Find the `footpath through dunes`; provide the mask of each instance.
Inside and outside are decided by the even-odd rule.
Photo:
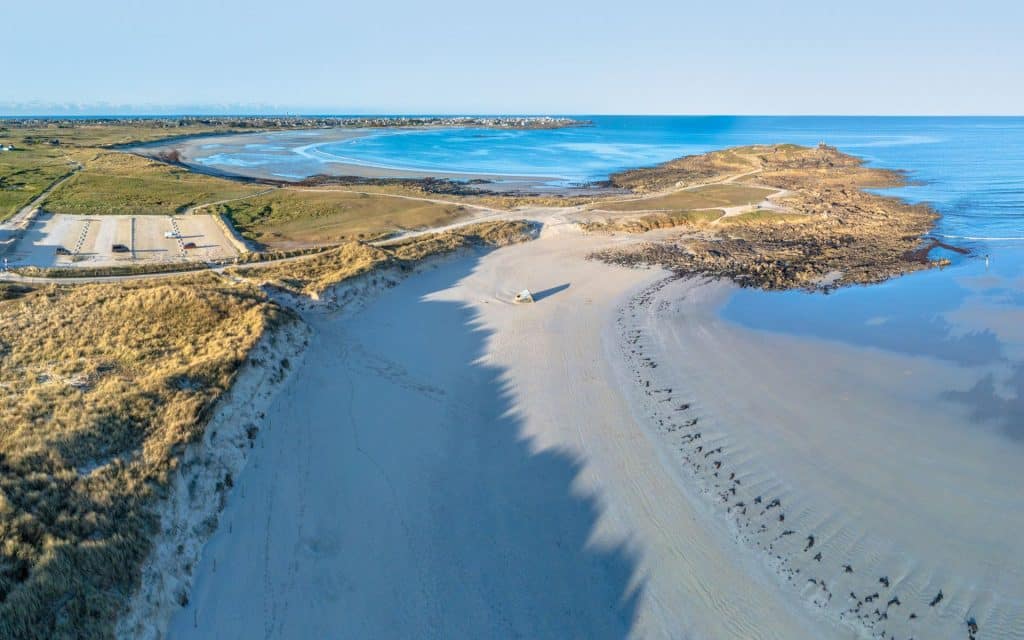
[[[253,637],[588,637],[829,638],[783,590],[767,569],[736,544],[727,526],[687,489],[675,465],[618,389],[630,383],[624,368],[609,363],[618,343],[615,312],[632,293],[662,277],[662,272],[632,270],[584,259],[600,239],[548,227],[538,241],[441,263],[385,291],[359,309],[305,312],[315,334],[302,364],[273,405],[247,468],[238,476],[217,530],[204,552],[189,599],[171,622],[172,638]],[[525,286],[537,293],[535,305],[512,305],[511,296]]]

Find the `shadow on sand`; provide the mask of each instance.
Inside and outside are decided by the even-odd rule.
[[[318,330],[302,366],[273,407],[265,439],[238,480],[221,522],[234,521],[233,535],[222,524],[204,554],[191,602],[176,615],[170,637],[252,637],[271,629],[270,637],[435,638],[624,638],[630,633],[643,587],[635,552],[620,543],[594,543],[600,499],[573,489],[585,461],[563,450],[537,448],[523,433],[505,371],[480,361],[490,337],[471,308],[443,299],[445,291],[471,273],[478,259],[466,258],[410,278],[352,317],[311,314],[306,320]],[[242,574],[213,567],[246,566]],[[549,296],[568,287],[567,283],[540,293]],[[250,603],[273,603],[271,613]]]
[[[532,296],[535,302],[538,302],[546,298],[568,289],[570,287],[570,283],[565,283],[541,291],[533,292]]]

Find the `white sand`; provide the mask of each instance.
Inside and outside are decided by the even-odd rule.
[[[315,332],[304,363],[274,401],[247,468],[238,475],[217,529],[198,564],[190,602],[171,619],[173,638],[410,637],[536,637],[851,638],[899,632],[899,638],[967,638],[966,616],[976,616],[984,638],[1020,638],[1021,554],[1021,475],[995,434],[963,432],[956,409],[933,404],[937,390],[969,387],[962,374],[934,362],[808,341],[768,337],[730,326],[714,315],[724,287],[678,283],[643,294],[665,274],[624,269],[582,259],[599,239],[581,237],[567,227],[548,226],[539,241],[444,263],[407,280],[356,310],[305,312]],[[538,298],[532,306],[509,302],[525,286]],[[928,603],[941,588],[945,599],[933,608]]]
[[[678,469],[634,414],[635,406],[616,390],[629,383],[625,366],[611,367],[605,349],[616,344],[614,314],[629,292],[660,277],[660,273],[633,271],[583,260],[587,243],[552,230],[540,241],[449,263],[405,281],[354,315],[308,313],[316,333],[303,366],[268,413],[269,425],[233,493],[199,566],[190,604],[173,617],[170,637],[623,637],[671,637],[798,638],[822,637],[795,599],[790,600],[769,570],[735,542],[726,524],[682,484]],[[532,306],[510,304],[512,294],[528,285],[540,299]]]

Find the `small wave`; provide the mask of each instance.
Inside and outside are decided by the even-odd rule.
[[[1010,237],[978,236],[968,236],[948,234],[934,234],[941,237],[955,239],[985,241],[1024,241],[1024,236]]]
[[[440,175],[467,175],[487,177],[512,178],[560,179],[573,180],[572,176],[559,176],[528,171],[518,172],[499,172],[484,170],[467,170],[452,166],[443,169],[429,166],[378,162],[372,160],[341,155],[321,148],[330,145],[335,145],[338,141],[327,141],[294,148],[292,153],[323,163],[345,164],[385,170],[412,172],[416,173]],[[340,141],[349,144],[350,140]]]

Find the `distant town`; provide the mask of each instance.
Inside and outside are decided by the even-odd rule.
[[[41,117],[0,118],[0,130],[7,128],[31,128],[46,127],[69,128],[105,124],[144,124],[149,127],[192,127],[197,125],[243,129],[299,129],[341,127],[352,128],[375,127],[421,127],[430,126],[453,127],[475,127],[505,129],[550,129],[589,125],[590,121],[562,117],[542,116],[375,116],[371,117],[345,116],[189,116],[173,117],[117,116],[76,118],[39,116]]]

